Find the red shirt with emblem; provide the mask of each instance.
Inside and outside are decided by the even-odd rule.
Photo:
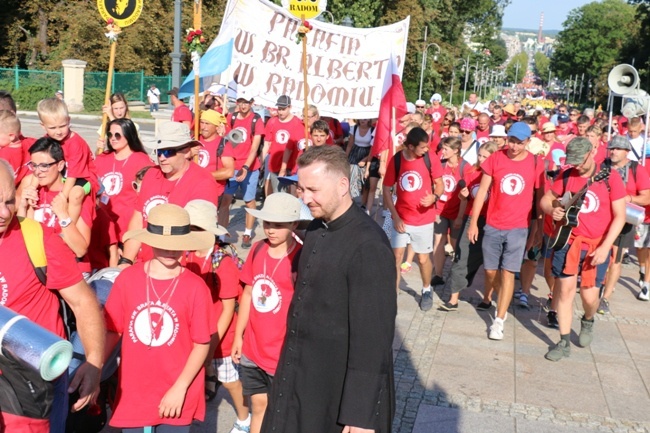
[[[97,175],[97,171],[92,153],[88,144],[81,136],[74,132],[70,132],[67,138],[63,139],[60,143],[64,153],[64,158],[66,162],[66,176],[78,179],[85,179],[91,184],[91,196],[99,190],[99,181]]]
[[[478,141],[481,145],[486,142],[490,140],[489,133],[490,135],[490,130],[488,127],[487,129],[483,131],[477,128],[475,131],[476,135],[476,141]]]
[[[213,271],[212,264],[212,260],[214,253],[207,257],[199,257],[193,252],[188,252],[184,258],[184,266],[189,270],[202,277],[209,288],[211,293],[213,310],[213,315],[215,319],[215,327],[211,329],[211,333],[216,333],[216,325],[223,311],[222,299],[231,299],[240,297],[242,290],[239,280],[239,276],[240,272],[231,256],[225,255],[221,260],[217,269]],[[231,356],[232,344],[234,340],[235,328],[237,317],[237,313],[235,312],[232,320],[224,335],[217,346],[213,355],[213,359],[218,359]]]
[[[281,259],[272,258],[268,253],[269,247],[265,240],[254,244],[241,272],[241,281],[246,285],[252,287],[252,294],[249,318],[244,334],[242,352],[245,356],[270,375],[275,375],[276,370],[286,331],[286,324],[288,311],[294,292],[294,285],[297,275],[297,267],[301,249],[301,245],[296,243],[287,256]]]
[[[114,152],[99,154],[96,160],[97,172],[104,188],[104,192],[100,200],[102,209],[105,209],[117,226],[118,239],[122,238],[127,229],[134,210],[138,195],[132,186],[138,171],[145,167],[154,165],[148,155],[142,152],[134,152],[127,158],[123,160],[116,160]]]
[[[613,218],[611,202],[626,197],[625,186],[618,172],[613,169],[607,181],[594,182],[588,189],[583,201],[578,217],[578,226],[571,232],[577,236],[584,236],[593,239],[599,238],[606,234]],[[588,178],[582,178],[574,168],[567,168],[571,170],[566,187],[566,191],[575,193],[581,190],[588,182]],[[554,193],[560,197],[565,194],[564,181],[564,172],[561,172],[556,179],[551,187]]]
[[[447,109],[444,106],[440,105],[437,108],[431,107],[427,109],[426,114],[431,114],[432,118],[432,126],[437,135],[440,135],[441,128],[445,117],[447,113]]]
[[[213,140],[208,141],[203,139],[200,140],[203,146],[198,149],[198,165],[203,168],[205,168],[212,176],[212,172],[219,170],[217,169],[223,168],[223,164],[221,158],[227,157],[234,158],[234,150],[231,143],[227,140],[225,141],[221,157],[217,158],[217,153],[222,137],[218,136]],[[228,178],[221,180],[216,180],[218,192],[218,195],[221,196],[225,190]]]
[[[172,122],[184,122],[186,121],[193,122],[193,114],[191,110],[184,104],[174,108],[171,119]]]
[[[252,131],[253,120],[255,113],[250,111],[244,119],[239,118],[238,112],[230,113],[227,117],[227,126],[233,125],[232,129],[239,129],[242,133],[244,138],[243,142],[239,144],[234,148],[235,166],[236,171],[240,170],[245,164],[251,150],[253,137],[257,135],[264,135],[265,133],[264,118],[259,118],[255,124],[255,131]],[[259,158],[255,157],[251,166],[250,167],[250,171],[259,170],[261,166]],[[233,116],[235,116],[234,125],[232,121]],[[260,146],[264,143],[260,142]]]
[[[480,169],[475,168],[474,166],[470,166],[471,168],[467,170],[463,178],[467,185],[469,191],[469,195],[467,198],[467,203],[465,211],[465,216],[471,216],[472,212],[473,202],[479,189],[480,183],[483,173]],[[485,217],[487,214],[488,205],[485,203],[489,201],[490,192],[489,189],[487,195],[486,193],[484,204],[481,209],[480,216]]]
[[[280,171],[284,152],[287,147],[295,149],[297,144],[305,135],[303,122],[297,117],[293,115],[290,120],[283,122],[277,117],[271,118],[268,122],[265,129],[265,140],[271,143],[268,151],[269,165],[270,172],[277,173]],[[292,172],[299,152],[292,152],[291,156],[287,164],[287,173]]]
[[[471,168],[471,165],[461,159],[456,167],[451,167],[446,163],[442,163],[443,173],[442,179],[444,187],[444,191],[440,198],[436,204],[436,208],[442,217],[453,220],[457,218],[460,205],[460,199],[459,194],[460,188],[457,188],[459,181],[464,178],[467,173]]]
[[[401,154],[400,173],[395,173],[395,157],[391,158],[386,167],[386,172],[384,180],[384,186],[392,186],[397,184],[396,192],[397,198],[395,205],[396,211],[405,224],[419,226],[433,223],[436,217],[436,209],[435,204],[424,208],[419,202],[427,194],[431,194],[433,190],[432,179],[442,178],[443,172],[439,158],[430,158],[431,169],[429,174],[423,156],[410,161],[405,158],[402,150]]]
[[[187,390],[180,417],[161,419],[158,414],[158,407],[162,398],[179,377],[195,344],[209,344],[213,322],[210,292],[202,278],[185,269],[175,281],[148,278],[144,268],[149,263],[137,263],[121,272],[115,281],[104,309],[107,330],[122,334],[120,371],[115,406],[110,425],[116,427],[131,427],[154,426],[163,422],[170,425],[190,425],[193,419],[203,420],[205,413],[204,380],[203,367]]]
[[[515,161],[509,158],[506,149],[494,153],[482,163],[481,167],[484,173],[492,177],[491,196],[488,205],[487,224],[500,230],[508,230],[529,227],[530,219],[534,196],[534,190],[542,186],[544,171],[544,165],[543,160],[528,153],[523,160]]]

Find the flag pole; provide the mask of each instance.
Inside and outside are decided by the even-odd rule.
[[[309,89],[308,84],[307,57],[307,38],[306,33],[302,36],[302,58],[303,80],[303,85],[304,103],[303,112],[305,140],[305,143],[309,143],[309,135],[308,98],[308,93]],[[301,24],[306,27],[303,23],[306,23],[305,16],[303,13],[301,16]]]
[[[121,30],[112,20],[109,20],[107,27],[110,32],[106,35],[109,39],[110,47],[109,65],[108,67],[107,76],[104,105],[110,106],[110,100],[114,70],[114,66],[116,54],[117,36]],[[100,136],[102,144],[100,147],[98,144],[96,151],[96,155],[103,153],[106,134],[106,128],[108,121],[108,114],[103,113],[100,131]]]
[[[198,59],[194,73],[194,114],[195,118],[194,133],[194,138],[198,140],[200,132],[200,121],[199,86],[200,84],[199,63]],[[202,0],[194,0],[193,21],[193,25],[195,29],[201,29],[202,15]]]

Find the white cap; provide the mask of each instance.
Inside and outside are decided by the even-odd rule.
[[[225,93],[225,86],[215,82],[213,82],[209,87],[206,92],[213,96],[220,95],[224,93]]]
[[[426,104],[427,103],[423,100],[421,99],[417,99],[419,100],[416,100],[415,104],[416,108],[418,106],[425,106]]]
[[[416,112],[415,104],[414,104],[411,102],[407,102],[407,110],[409,114],[412,114]]]
[[[430,100],[430,102],[432,102],[436,101],[441,102],[442,100],[442,96],[438,93],[434,93],[436,94],[433,94]]]
[[[497,124],[496,124],[492,126],[492,129],[489,135],[489,137],[507,137],[507,134],[505,130],[505,126]]]

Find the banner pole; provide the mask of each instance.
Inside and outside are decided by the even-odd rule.
[[[303,80],[303,87],[304,101],[303,114],[305,133],[305,143],[309,143],[309,128],[308,105],[309,107],[308,98],[308,93],[309,89],[308,85],[307,56],[307,35],[305,34],[302,39],[302,58]],[[301,16],[301,25],[305,20],[305,16],[303,13]]]
[[[110,100],[115,59],[117,42],[113,41],[110,45],[110,53],[108,70],[107,77],[105,96],[105,105],[110,105]],[[100,131],[100,137],[102,140],[102,146],[97,146],[96,154],[101,154],[104,150],[103,144],[106,137],[106,128],[108,121],[108,115],[104,112],[102,119],[102,123]]]
[[[200,117],[199,90],[200,78],[199,74],[200,62],[194,73],[194,124],[194,138],[198,140],[200,132]],[[201,29],[201,24],[202,18],[201,14],[202,8],[202,0],[194,0],[194,8],[193,21],[194,29]]]

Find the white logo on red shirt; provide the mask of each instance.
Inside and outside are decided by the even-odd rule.
[[[136,310],[132,313],[129,325],[129,336],[134,343],[140,342],[145,345],[153,347],[157,347],[166,344],[171,346],[175,340],[179,326],[177,314],[170,306],[166,306],[165,310],[158,304],[152,304],[148,309],[146,303],[138,305]]]
[[[6,280],[6,277],[3,276],[1,272],[0,273],[0,288],[2,292],[2,294],[0,300],[0,305],[5,305],[8,299],[9,293],[9,289],[8,284]]]
[[[282,296],[275,283],[272,279],[267,278],[263,275],[259,275],[254,278],[252,289],[252,303],[255,309],[261,313],[267,313],[272,311],[275,315],[280,309],[282,300]]]
[[[154,207],[159,205],[162,204],[166,204],[168,201],[168,197],[160,195],[156,195],[151,197],[145,202],[144,207],[144,217],[147,218],[149,213]]]
[[[584,197],[580,212],[585,213],[597,212],[599,209],[599,199],[597,195],[592,191],[588,191]]]
[[[450,193],[454,191],[456,187],[456,180],[453,176],[446,174],[442,176],[444,187],[445,194],[446,193]]]
[[[284,130],[278,130],[275,135],[275,142],[279,144],[283,144],[283,145],[287,143],[290,137],[290,135],[288,131]]]
[[[44,204],[37,208],[34,212],[34,220],[35,220],[44,224],[48,227],[55,227],[56,221],[56,216],[53,212],[50,204]]]
[[[441,116],[440,112],[436,111],[432,113],[432,120],[436,123],[438,123],[442,116]]]
[[[305,150],[307,142],[310,146],[311,144],[311,140],[307,140],[303,138],[304,139],[300,139],[297,144],[297,148],[300,150]]]
[[[248,137],[248,131],[243,127],[240,126],[235,128],[237,130],[242,133],[242,142],[246,142]]]
[[[478,138],[477,139],[477,140],[481,145],[488,141],[489,141],[489,137],[480,137]]]
[[[399,182],[401,189],[407,192],[411,192],[419,190],[423,186],[422,178],[418,172],[414,171],[407,171],[400,176]]]
[[[208,151],[204,149],[200,149],[198,152],[198,165],[203,168],[205,168],[208,166],[210,159],[210,155]]]
[[[112,196],[119,194],[121,192],[123,185],[123,177],[121,173],[117,172],[111,172],[102,177],[101,181],[107,195]]]
[[[512,196],[520,194],[524,190],[525,186],[525,182],[522,176],[516,173],[512,173],[503,177],[500,184],[501,192]]]

